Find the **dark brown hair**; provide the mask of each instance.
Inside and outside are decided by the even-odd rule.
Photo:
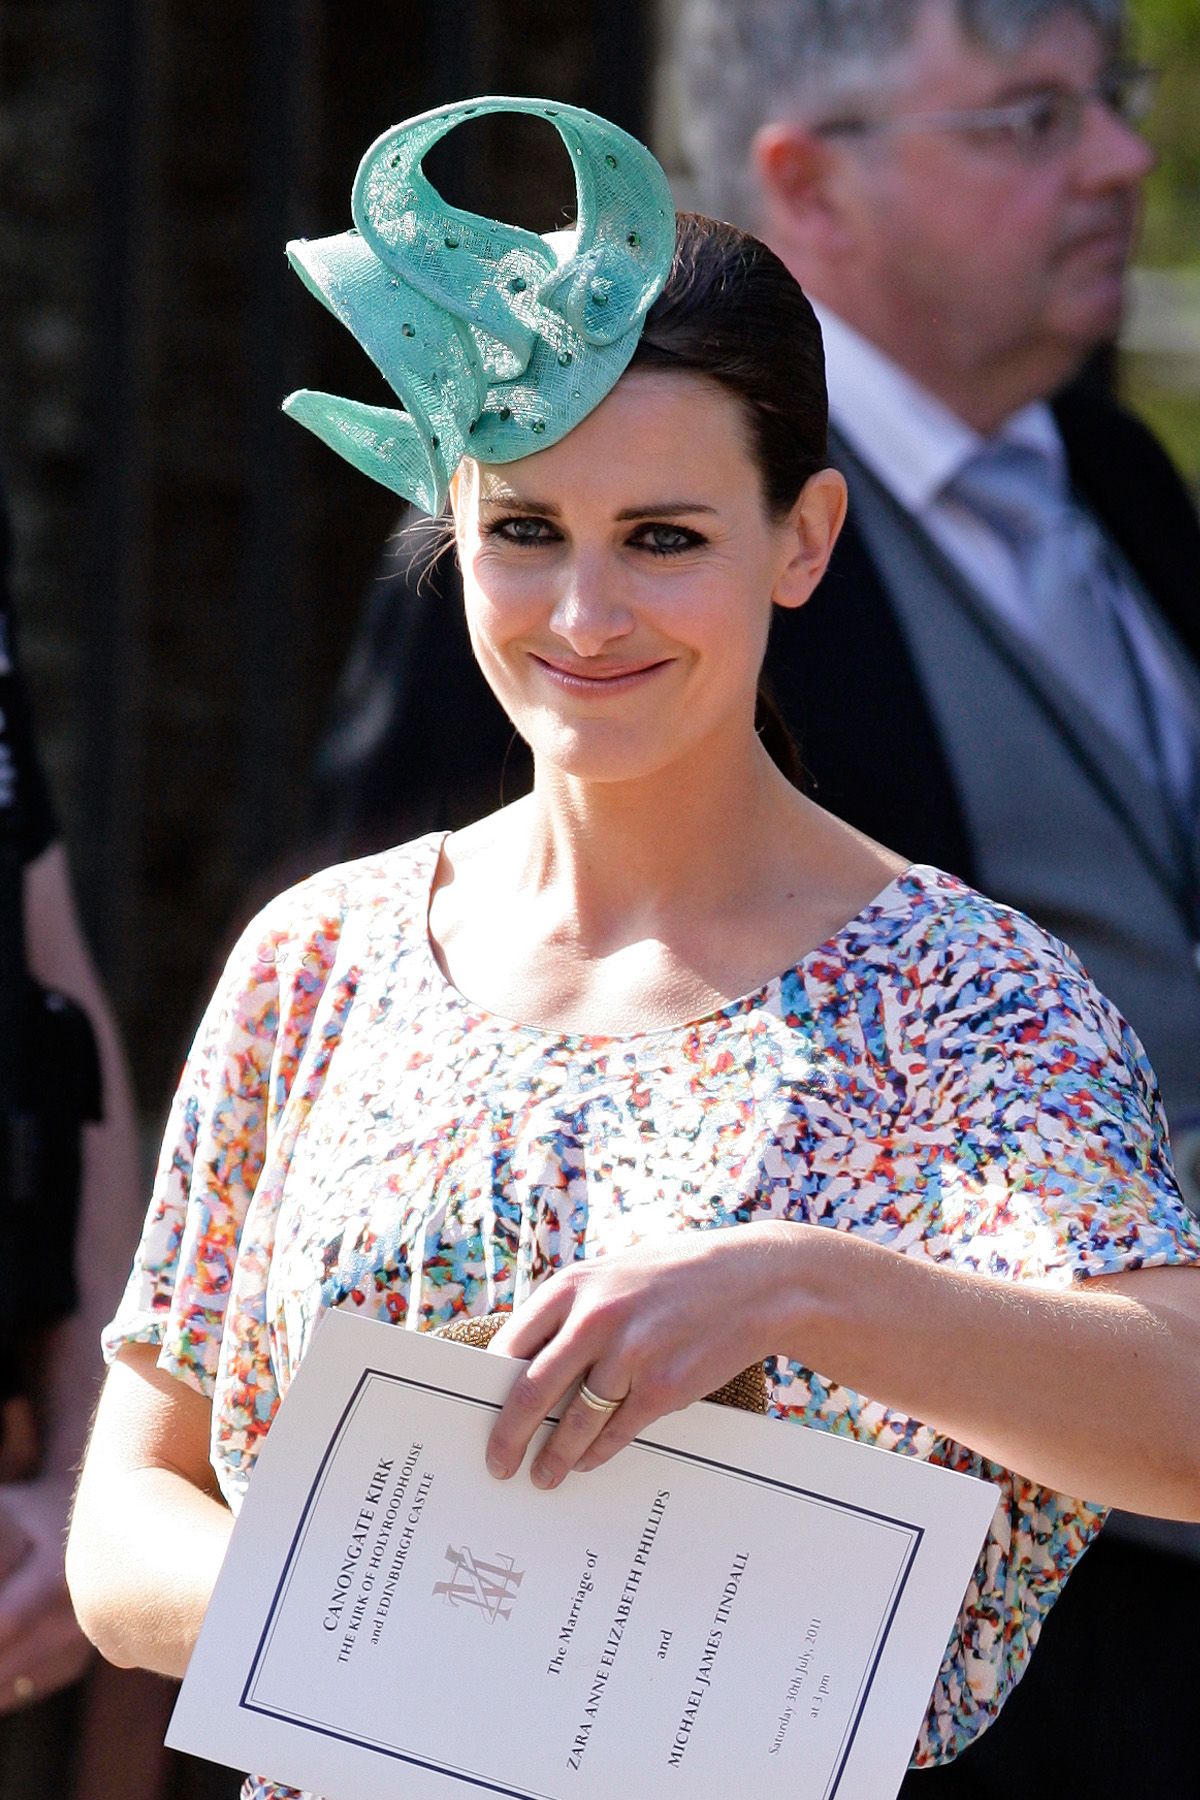
[[[676,250],[666,285],[650,309],[629,369],[686,371],[716,381],[743,405],[752,453],[759,469],[766,506],[772,518],[787,515],[808,478],[826,465],[828,413],[822,336],[811,303],[781,260],[761,241],[733,225],[697,214],[677,214]]]
[[[678,214],[675,254],[666,286],[651,308],[629,368],[693,373],[716,382],[741,404],[750,451],[758,467],[766,510],[773,519],[788,515],[807,479],[827,464],[828,411],[822,338],[812,305],[782,261],[762,241],[732,225],[698,214]],[[764,680],[759,678],[755,726],[771,758],[794,785],[805,786],[799,752]]]

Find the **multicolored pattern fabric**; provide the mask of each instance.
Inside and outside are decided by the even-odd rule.
[[[1152,1073],[1136,1039],[1067,950],[1026,919],[932,869],[910,868],[835,937],[758,991],[688,1025],[621,1038],[561,1034],[516,1024],[475,1007],[445,980],[428,941],[426,920],[440,837],[314,876],[269,905],[241,938],[203,1021],[176,1098],[142,1242],[105,1351],[135,1340],[160,1344],[159,1364],[212,1399],[212,1462],[229,1503],[237,1509],[263,1437],[324,1309],[342,1305],[419,1330],[463,1314],[515,1306],[556,1267],[670,1233],[777,1217],[860,1234],[903,1253],[1017,1282],[1066,1287],[1080,1277],[1200,1258],[1200,1230],[1178,1198]],[[937,1682],[913,1760],[923,1766],[952,1756],[987,1725],[1023,1669],[1047,1610],[1104,1516],[1099,1505],[1053,1493],[818,1373],[778,1358],[770,1367],[775,1414],[995,1480],[1003,1496]],[[289,1791],[260,1782],[246,1793],[277,1800]]]

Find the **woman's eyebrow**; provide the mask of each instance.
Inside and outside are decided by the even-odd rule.
[[[674,517],[686,514],[715,514],[717,509],[709,504],[685,500],[675,500],[643,506],[633,507],[621,510],[614,516],[621,521],[626,521]]]
[[[713,515],[718,510],[710,504],[681,499],[635,506],[620,510],[613,516],[620,522],[671,518],[683,515]],[[526,514],[555,519],[561,516],[561,510],[555,503],[532,496],[519,495],[510,488],[498,485],[481,491],[478,502],[482,506],[506,507],[516,509]]]
[[[526,513],[549,517],[558,517],[559,509],[554,503],[519,494],[506,485],[501,484],[490,485],[481,489],[479,496],[479,505],[502,506],[517,509]]]

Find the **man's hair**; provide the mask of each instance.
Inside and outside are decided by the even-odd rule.
[[[890,66],[909,41],[927,0],[676,0],[667,53],[668,82],[675,90],[678,134],[689,165],[689,201],[705,211],[753,226],[757,207],[749,152],[759,126],[794,109],[807,118],[830,118],[842,108],[886,88]],[[1124,24],[1125,0],[945,0],[968,41],[999,54],[1015,52],[1054,15],[1068,11],[1090,23],[1104,39],[1118,45]]]

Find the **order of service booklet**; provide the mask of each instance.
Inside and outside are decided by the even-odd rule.
[[[993,1486],[894,1453],[705,1402],[661,1420],[603,1467],[542,1493],[523,1473],[502,1483],[484,1469],[485,1439],[519,1365],[509,1359],[335,1311],[322,1322],[261,1453],[170,1725],[169,1745],[337,1800],[444,1800],[469,1792],[550,1800],[649,1800],[667,1792],[685,1799],[894,1800],[997,1498]]]

